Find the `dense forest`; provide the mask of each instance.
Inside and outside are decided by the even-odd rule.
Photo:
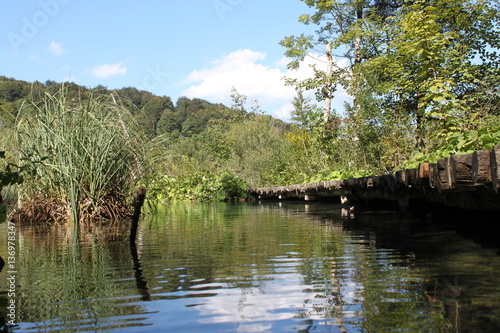
[[[149,198],[163,200],[229,200],[244,196],[247,188],[302,183],[388,173],[453,154],[488,148],[500,143],[500,102],[499,5],[497,1],[390,0],[350,1],[302,0],[315,12],[298,18],[305,24],[317,26],[316,35],[286,36],[281,42],[293,70],[312,52],[324,52],[327,69],[315,68],[315,76],[303,81],[288,80],[298,91],[292,102],[294,109],[289,124],[264,114],[258,106],[248,107],[245,95],[233,88],[231,105],[214,104],[201,99],[181,97],[174,103],[170,97],[159,96],[131,87],[114,90],[101,86],[90,88],[70,83],[44,82],[26,82],[0,76],[0,150],[4,150],[1,182],[4,200],[19,203],[17,213],[21,218],[34,220],[61,219],[71,215],[74,219],[112,218],[129,214],[129,196],[137,185],[147,185]],[[353,97],[352,103],[346,103],[345,110],[331,110],[330,102],[340,85]],[[304,96],[307,89],[316,92],[316,102]],[[345,66],[338,65],[341,58],[348,59]]]

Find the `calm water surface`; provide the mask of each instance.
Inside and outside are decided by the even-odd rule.
[[[69,226],[18,226],[16,294],[18,325],[9,329],[18,332],[311,332],[500,332],[500,261],[497,228],[486,225],[477,233],[482,217],[468,221],[470,227],[449,227],[455,220],[420,221],[402,217],[395,212],[362,212],[352,218],[342,217],[341,207],[336,205],[294,203],[222,204],[178,204],[160,208],[140,222],[137,251],[130,247],[126,223],[81,228],[79,237],[75,238]],[[5,318],[8,299],[7,272],[0,273],[0,318]],[[4,236],[0,243],[0,255],[6,257],[6,241]],[[7,227],[4,223],[0,228],[0,234],[5,235]]]

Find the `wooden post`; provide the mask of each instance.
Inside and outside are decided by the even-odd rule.
[[[145,186],[140,186],[136,191],[134,198],[133,206],[134,208],[134,212],[132,220],[132,224],[130,234],[130,241],[132,245],[132,242],[135,246],[135,242],[138,226],[138,224],[141,212],[141,209],[143,205],[146,195],[147,190]]]
[[[447,186],[443,189],[450,189],[455,187],[456,185],[456,178],[455,176],[456,172],[455,167],[455,163],[453,163],[453,158],[450,156],[445,158],[445,170],[446,180]]]
[[[371,188],[374,187],[374,177],[367,177],[366,186],[367,188]]]
[[[394,193],[396,189],[395,186],[395,178],[394,174],[387,174],[383,176],[384,182],[387,186],[389,188],[390,192]]]
[[[462,186],[472,186],[473,184],[471,168],[472,164],[472,153],[467,155],[460,155],[452,156],[448,158],[450,164],[449,169],[450,176],[449,181],[451,187]]]
[[[475,151],[472,155],[472,164],[471,169],[473,182],[476,185],[488,184],[492,182],[491,172],[490,155],[490,150],[482,150],[480,151]]]
[[[412,187],[417,185],[418,183],[418,176],[419,170],[417,169],[407,169],[406,172],[405,185],[408,187]]]
[[[405,178],[406,174],[404,170],[400,170],[395,172],[395,179],[396,187],[399,188],[404,184],[405,180]]]
[[[420,163],[418,168],[416,178],[417,176],[416,182],[416,186],[419,187],[423,187],[425,183],[429,183],[429,179],[430,175],[429,164],[431,163]]]
[[[429,163],[428,168],[429,166],[429,184],[431,188],[436,188],[438,187],[437,183],[439,182],[439,178],[438,171],[437,163]]]
[[[429,173],[430,175],[429,168],[429,164],[431,163],[421,163],[419,164],[418,173],[418,177],[424,179],[429,178]]]
[[[494,189],[497,194],[500,187],[500,173],[499,175],[500,167],[500,145],[498,145],[491,149],[490,154],[491,172],[492,180],[492,184]]]
[[[305,201],[314,201],[316,200],[316,196],[308,195],[306,194],[304,198]]]
[[[439,192],[441,193],[441,191],[450,189],[449,176],[449,162],[448,158],[446,159],[441,159],[437,161],[437,176],[438,176],[436,186]]]

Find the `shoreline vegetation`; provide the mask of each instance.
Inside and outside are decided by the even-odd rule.
[[[148,199],[155,201],[181,201],[237,200],[246,197],[248,188],[277,186],[365,176],[392,172],[395,168],[411,164],[412,155],[408,154],[402,162],[391,165],[370,164],[352,147],[353,139],[346,136],[347,119],[338,118],[325,124],[321,119],[321,110],[308,110],[311,119],[301,122],[287,123],[244,107],[245,97],[233,90],[234,105],[230,107],[212,104],[202,100],[181,98],[172,109],[161,106],[153,126],[146,116],[152,111],[144,109],[166,97],[159,97],[127,87],[128,97],[121,90],[90,89],[72,84],[54,84],[28,83],[0,77],[0,86],[22,84],[28,93],[19,97],[14,107],[3,99],[1,147],[8,149],[2,152],[2,192],[5,203],[13,209],[13,218],[22,222],[29,222],[114,220],[132,217],[132,196],[135,189],[144,185],[148,190]],[[130,91],[152,98],[140,109],[132,105]],[[158,134],[164,119],[171,116],[170,130]],[[205,114],[205,122],[190,126],[190,117],[198,118]],[[185,120],[174,126],[173,115]],[[470,147],[488,148],[489,143]],[[35,96],[34,90],[46,87]]]

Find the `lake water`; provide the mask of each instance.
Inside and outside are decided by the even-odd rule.
[[[17,226],[15,277],[16,326],[8,329],[19,332],[363,332],[500,332],[500,274],[499,237],[497,224],[486,223],[479,214],[462,226],[455,228],[456,218],[411,219],[389,211],[358,212],[354,217],[344,217],[340,205],[268,202],[249,204],[179,204],[158,207],[156,214],[148,214],[140,223],[136,250],[128,243],[128,226],[125,222],[82,228],[78,238],[69,226]],[[0,320],[9,321],[9,278],[7,266],[0,275]],[[6,259],[7,245],[4,236],[0,242],[0,255]],[[0,235],[7,235],[7,224],[1,224]]]

